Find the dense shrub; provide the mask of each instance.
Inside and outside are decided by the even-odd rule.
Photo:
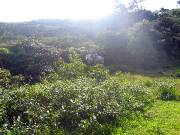
[[[173,76],[179,78],[180,76],[180,69],[176,69],[176,70],[173,74]]]
[[[109,71],[104,67],[102,66],[104,65],[100,65],[98,64],[94,66],[88,68],[88,71],[87,76],[95,79],[99,82],[106,80],[109,76]]]
[[[9,88],[15,86],[23,85],[25,83],[25,79],[23,75],[18,75],[12,76],[9,70],[4,69],[0,69],[0,88]]]
[[[7,53],[2,56],[0,60],[1,63],[5,68],[10,70],[12,74],[16,75],[20,74],[24,75],[26,80],[30,82],[39,82],[41,79],[41,75],[44,73],[48,73],[54,71],[54,63],[60,59],[61,57],[61,51],[54,48],[45,46],[40,43],[35,43],[31,41],[29,41],[22,43],[22,44],[10,47],[9,49],[11,52],[12,53]],[[7,52],[7,49],[2,50]]]
[[[81,59],[76,59],[78,60],[75,60],[69,63],[66,63],[62,61],[60,61],[57,63],[56,64],[56,71],[55,69],[56,73],[61,77],[59,78],[66,79],[74,79],[79,77],[80,76],[84,75],[86,68],[87,68],[85,64],[84,65]]]
[[[116,126],[120,117],[127,117],[134,113],[139,112],[143,112],[151,103],[153,101],[148,87],[133,83],[126,83],[120,79],[122,77],[117,77],[108,78],[103,82],[97,85],[96,79],[91,78],[79,77],[78,79],[68,80],[63,80],[51,83],[46,82],[46,84],[38,84],[30,86],[24,86],[17,89],[12,89],[7,93],[3,97],[1,106],[2,112],[0,122],[4,130],[7,129],[12,132],[12,129],[18,129],[21,133],[28,134],[32,134],[38,132],[42,133],[47,132],[54,134],[61,131],[61,132],[75,134],[110,134],[115,129],[114,126]]]
[[[180,91],[177,89],[175,84],[177,83],[173,82],[173,80],[159,80],[158,82],[157,80],[155,84],[158,89],[158,96],[157,98],[164,100],[179,100],[180,96]]]
[[[179,100],[180,98],[179,92],[174,88],[173,87],[169,88],[163,88],[165,87],[161,88],[161,92],[162,90],[160,97],[162,100]]]
[[[52,81],[50,80],[67,79],[76,79],[83,76],[86,77],[91,78],[97,80],[97,82],[100,82],[106,80],[109,76],[109,71],[102,65],[98,64],[94,66],[88,66],[85,64],[83,62],[79,55],[75,52],[70,52],[70,62],[66,63],[62,60],[56,62],[55,67],[55,73],[52,73],[46,76],[45,75],[45,80]]]
[[[9,49],[7,48],[2,48],[1,46],[0,51],[0,55],[7,54],[11,53]]]
[[[10,71],[9,71],[5,69],[0,69],[0,87],[7,87],[10,83],[12,77]]]

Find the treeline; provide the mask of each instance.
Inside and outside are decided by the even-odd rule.
[[[26,76],[33,74],[38,74],[44,70],[52,66],[53,62],[62,57],[62,52],[66,52],[70,46],[71,47],[78,49],[84,48],[86,54],[95,52],[104,57],[104,65],[108,67],[112,71],[122,70],[126,72],[152,73],[156,74],[167,70],[179,66],[180,42],[180,9],[171,9],[173,10],[164,9],[154,12],[141,9],[130,11],[126,8],[121,8],[112,15],[95,21],[81,21],[59,20],[42,20],[20,23],[0,23],[1,59],[0,58],[1,68],[9,69],[14,74],[23,74]],[[80,55],[84,55],[83,50],[78,52]],[[3,51],[7,49],[9,53]],[[58,56],[50,56],[53,55],[60,55]]]

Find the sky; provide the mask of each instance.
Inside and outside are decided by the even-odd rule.
[[[109,14],[112,14],[114,5],[113,0],[0,0],[0,22],[18,22],[34,20],[41,19],[72,19],[76,20],[83,19],[94,19],[99,18],[105,16]],[[176,6],[176,1],[178,0],[146,0],[146,2],[142,4],[146,9],[155,10],[156,10],[162,7],[167,8],[175,8]],[[129,0],[122,0],[124,4],[125,3],[128,3]]]
[[[177,4],[177,0],[146,0],[143,5],[143,7],[145,7],[147,9],[154,10],[152,11],[160,9],[162,7],[169,9],[171,9],[176,8]]]

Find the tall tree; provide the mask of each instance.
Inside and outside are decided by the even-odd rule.
[[[139,3],[146,1],[144,0],[132,0],[129,4],[129,10],[140,10],[142,7],[139,6]]]
[[[127,8],[122,2],[122,0],[114,0],[115,4],[116,11],[121,11],[126,9],[131,10],[135,10],[136,11],[141,9],[142,7],[141,8],[140,3],[146,1],[144,0],[131,0],[128,5]]]

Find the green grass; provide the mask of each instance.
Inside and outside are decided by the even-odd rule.
[[[145,117],[141,117],[141,116],[135,119],[130,121],[126,121],[126,123],[129,126],[123,127],[124,129],[119,128],[116,134],[119,135],[180,135],[180,102],[178,101],[157,101],[154,105],[145,115]]]

